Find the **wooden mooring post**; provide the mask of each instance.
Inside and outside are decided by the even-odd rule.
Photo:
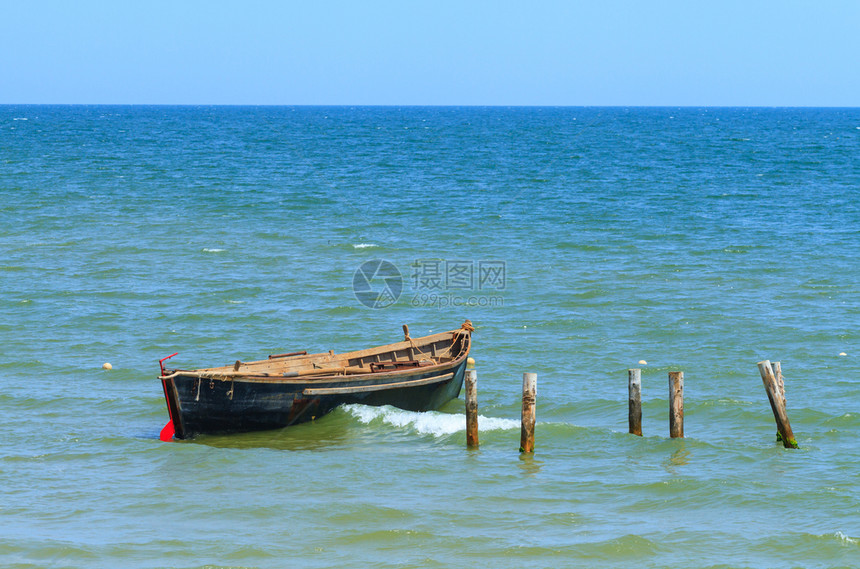
[[[523,373],[522,415],[521,438],[520,451],[524,453],[534,453],[534,442],[536,415],[535,413],[537,373]]]
[[[477,371],[468,369],[465,372],[465,391],[466,431],[467,447],[476,449],[479,445],[478,428],[477,377]]]
[[[784,377],[781,370],[781,362],[772,362],[771,367],[779,389],[779,392],[783,405],[786,405],[786,396],[784,382]]]
[[[781,375],[781,366],[771,364],[770,360],[765,360],[757,364],[774,416],[777,425],[778,435],[781,439],[785,448],[799,448],[792,431],[787,415],[784,396],[784,383],[781,391],[776,375]]]
[[[784,379],[781,370],[781,362],[772,362],[771,365],[775,379],[776,379],[777,385],[783,408],[787,408],[787,404],[785,392]],[[778,430],[775,438],[777,442],[782,442],[782,437]]]
[[[628,369],[628,384],[629,404],[628,413],[629,433],[635,435],[642,436],[642,419],[641,396],[641,369]]]
[[[684,372],[680,371],[676,372],[669,372],[669,389],[670,411],[669,415],[670,433],[670,438],[684,438],[684,406],[683,402],[684,376]]]

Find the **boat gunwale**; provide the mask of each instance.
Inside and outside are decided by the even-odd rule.
[[[400,382],[372,383],[358,386],[344,385],[326,387],[318,386],[309,386],[304,388],[303,393],[304,396],[318,396],[347,394],[357,392],[367,392],[380,391],[390,389],[405,389],[445,382],[453,379],[455,375],[455,371],[449,371],[448,373],[422,378],[417,378],[412,380]]]
[[[458,329],[394,343],[343,353],[326,352],[297,356],[297,358],[309,359],[315,356],[330,356],[330,361],[347,360],[365,357],[378,353],[382,353],[417,347],[446,339],[450,336],[453,345],[458,335],[465,334],[467,346],[461,349],[457,356],[448,361],[426,366],[413,367],[375,372],[370,371],[350,374],[344,374],[344,368],[335,368],[337,373],[299,377],[279,375],[266,375],[235,371],[229,365],[212,368],[204,368],[189,370],[174,370],[168,375],[159,376],[161,380],[185,377],[223,381],[233,381],[257,383],[278,383],[299,385],[337,382],[351,384],[371,380],[395,379],[409,375],[438,373],[457,366],[467,357],[471,349],[471,335],[469,330]],[[257,360],[242,363],[247,366],[268,363],[272,360]]]

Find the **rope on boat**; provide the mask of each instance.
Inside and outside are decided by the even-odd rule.
[[[447,348],[435,356],[437,360],[446,355],[454,357],[451,352],[457,337],[462,334],[473,332],[475,329],[471,321],[467,319],[461,326],[460,329],[454,331],[451,343]],[[411,338],[407,337],[413,348],[420,352],[422,356],[427,356],[426,352],[422,351]]]

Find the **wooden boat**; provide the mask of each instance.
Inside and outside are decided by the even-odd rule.
[[[458,396],[463,383],[467,359],[471,346],[472,323],[467,320],[459,329],[412,339],[404,325],[405,340],[396,343],[340,354],[332,352],[312,354],[301,352],[271,355],[265,360],[236,363],[228,366],[191,370],[165,369],[161,359],[161,380],[171,420],[162,432],[162,440],[191,438],[199,434],[217,434],[280,428],[315,419],[343,404],[390,405],[413,411],[434,410]]]

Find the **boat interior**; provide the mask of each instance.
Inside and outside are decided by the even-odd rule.
[[[238,360],[232,365],[210,368],[190,370],[165,369],[163,376],[168,376],[178,372],[208,377],[217,376],[295,377],[314,376],[349,375],[404,371],[413,368],[440,365],[463,358],[468,354],[471,342],[471,324],[467,322],[463,328],[413,339],[409,336],[408,327],[404,326],[405,341],[339,354],[333,351],[310,354],[304,351],[270,355],[264,360],[245,362]]]

